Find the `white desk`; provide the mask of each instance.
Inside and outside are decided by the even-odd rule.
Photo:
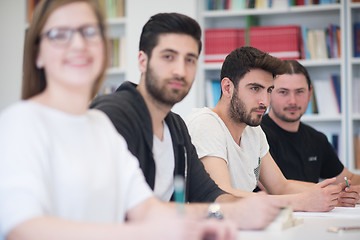
[[[347,227],[360,226],[360,207],[350,209],[336,208],[331,212],[327,213],[294,213],[294,217],[303,219],[303,224],[280,231],[238,231],[238,240],[281,240],[285,239],[290,240],[330,240],[334,239],[355,240],[360,240],[360,230],[348,231],[336,233],[328,232],[327,229],[331,227]]]

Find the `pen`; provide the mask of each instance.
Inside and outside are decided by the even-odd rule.
[[[347,177],[344,177],[344,179],[347,185],[347,187],[351,187],[350,186],[348,182]]]
[[[184,179],[181,175],[177,175],[174,179],[174,196],[177,208],[178,215],[179,214],[183,214],[185,210],[184,207],[184,201],[185,203],[184,194]]]

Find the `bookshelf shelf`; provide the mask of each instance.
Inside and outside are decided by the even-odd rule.
[[[306,67],[314,67],[331,66],[340,66],[342,63],[341,59],[334,59],[316,60],[304,60],[303,59],[299,60],[299,62]]]
[[[360,113],[357,113],[353,115],[353,120],[358,121],[360,121]]]
[[[225,17],[244,16],[250,15],[254,16],[267,15],[273,15],[282,14],[284,15],[289,14],[309,12],[319,12],[338,11],[342,8],[340,4],[329,4],[327,5],[304,6],[297,6],[282,8],[255,9],[230,10],[207,10],[202,12],[202,17],[207,18],[221,18]]]
[[[112,67],[114,68],[109,68],[107,71],[107,75],[124,75],[126,72],[127,71],[123,68],[116,68]]]
[[[312,114],[314,115],[305,115],[302,117],[302,121],[309,123],[310,122],[338,122],[342,121],[342,116],[340,115],[335,116],[331,116],[316,114]]]
[[[109,27],[116,25],[124,25],[125,27],[126,23],[126,17],[120,17],[118,18],[111,18],[107,19],[107,23],[111,26]]]
[[[346,43],[348,48],[347,53],[347,60],[349,63],[346,67],[348,75],[348,93],[347,100],[349,104],[349,109],[348,130],[347,134],[348,136],[347,140],[349,155],[349,161],[351,169],[359,168],[360,164],[359,160],[356,161],[356,159],[360,159],[360,156],[357,156],[360,152],[355,152],[355,146],[358,142],[354,140],[356,136],[360,135],[360,71],[360,57],[354,57],[355,48],[354,43],[354,23],[360,23],[360,3],[354,3],[350,1],[348,2],[346,10],[347,14],[346,19],[347,23],[347,29],[349,36]],[[360,169],[357,169],[357,173],[360,173]]]
[[[355,9],[356,8],[360,8],[360,3],[355,3],[351,2],[350,4],[350,8]]]
[[[351,63],[355,65],[360,65],[360,57],[355,57],[357,58],[352,57],[354,58],[351,58]]]

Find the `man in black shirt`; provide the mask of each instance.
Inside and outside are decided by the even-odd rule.
[[[300,121],[301,117],[305,112],[313,91],[309,75],[307,71],[301,64],[294,60],[286,61],[288,69],[288,73],[277,77],[274,82],[274,89],[271,95],[270,113],[264,116],[261,125],[267,137],[268,142],[270,146],[270,152],[274,159],[286,178],[290,179],[317,183],[320,178],[329,178],[336,177],[336,183],[344,182],[344,176],[351,180],[351,187],[346,189],[350,198],[359,198],[360,186],[355,186],[360,184],[360,176],[352,173],[343,166],[331,144],[328,141],[325,135]],[[344,205],[346,205],[346,198],[342,198]]]

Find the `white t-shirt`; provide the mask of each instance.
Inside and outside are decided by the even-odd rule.
[[[170,200],[172,195],[174,191],[174,165],[175,163],[174,154],[171,135],[168,126],[164,120],[164,126],[163,141],[162,141],[154,135],[153,138],[153,155],[156,167],[155,176],[154,195],[159,199],[166,202]]]
[[[254,127],[247,126],[244,130],[241,137],[240,146],[235,142],[225,124],[217,114],[208,108],[195,109],[187,119],[187,123],[192,142],[195,145],[199,158],[207,156],[219,157],[225,160],[228,166],[229,171],[233,188],[245,191],[253,191],[257,184],[260,168],[261,158],[265,156],[269,149],[266,137],[260,126]]]
[[[31,101],[21,101],[3,111],[0,117],[0,239],[16,226],[21,223],[32,218],[46,215],[61,218],[67,220],[106,223],[123,222],[127,211],[151,196],[152,192],[146,183],[144,177],[136,159],[128,150],[125,140],[119,135],[106,115],[98,110],[89,110],[85,115],[72,115],[39,104]]]

